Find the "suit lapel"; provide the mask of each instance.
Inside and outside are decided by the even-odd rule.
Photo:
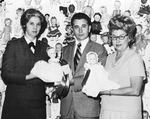
[[[70,44],[69,53],[70,54],[68,54],[70,58],[69,57],[70,61],[70,62],[72,69],[73,75],[74,73],[74,55],[75,45],[75,41],[71,46]]]
[[[86,55],[90,50],[92,45],[92,41],[91,43],[90,39],[86,46],[83,52],[80,60],[76,70],[74,73],[74,75],[77,75],[81,73],[76,73],[81,71],[82,73],[84,70],[84,65],[86,61]]]

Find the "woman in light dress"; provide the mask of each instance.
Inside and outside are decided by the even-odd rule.
[[[145,78],[145,71],[143,63],[143,61],[140,55],[134,51],[130,49],[135,39],[135,29],[136,25],[134,21],[128,17],[124,16],[114,16],[109,22],[109,29],[111,36],[112,43],[116,51],[108,56],[105,67],[106,70],[109,74],[109,79],[117,83],[121,86],[119,89],[112,89],[114,90],[100,92],[102,100],[101,102],[101,106],[100,119],[142,119],[142,110],[141,91],[142,87],[144,78]]]

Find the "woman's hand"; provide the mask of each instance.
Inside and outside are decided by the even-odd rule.
[[[26,76],[26,80],[30,80],[34,78],[37,78],[37,76],[31,73],[27,75]]]

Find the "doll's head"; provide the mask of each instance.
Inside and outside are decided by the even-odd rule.
[[[101,39],[105,45],[106,44],[109,43],[109,33],[107,32],[103,32],[105,33],[101,34]]]
[[[143,119],[149,119],[149,112],[147,110],[143,110]]]
[[[11,26],[12,22],[13,21],[9,18],[6,18],[4,21],[5,26]]]
[[[95,2],[95,0],[88,0],[88,4],[89,6],[93,6]]]
[[[68,34],[72,34],[73,32],[72,26],[69,24],[65,26],[67,27],[65,29]]]
[[[56,52],[55,48],[49,47],[47,49],[47,53],[50,58],[50,59],[55,58],[56,58]]]
[[[131,17],[131,13],[130,10],[126,10],[124,13],[124,16]]]
[[[50,14],[46,13],[45,16],[46,21],[48,21],[50,17]]]
[[[107,12],[107,10],[106,6],[101,6],[100,9],[101,14],[106,14]]]
[[[60,52],[62,49],[62,44],[60,43],[56,43],[55,47],[56,51],[56,52]]]
[[[114,3],[114,8],[117,10],[119,10],[121,6],[121,2],[118,0],[116,0]]]
[[[24,0],[25,4],[29,6],[30,5],[31,5],[32,0]]]
[[[70,13],[74,13],[75,11],[75,6],[72,4],[70,4],[68,8],[68,9]]]
[[[54,15],[52,18],[51,16],[51,24],[52,26],[56,26],[57,24],[57,19]]]
[[[95,42],[97,41],[97,35],[96,34],[92,34],[91,32],[90,39]]]
[[[141,24],[137,24],[136,26],[137,32],[136,33],[137,35],[142,33],[143,27]]]
[[[98,63],[98,56],[96,52],[91,52],[93,51],[89,52],[88,52],[86,56],[87,63],[90,65],[93,65]]]
[[[36,5],[40,5],[41,4],[41,0],[34,0]]]
[[[90,6],[85,6],[82,11],[84,13],[91,18],[92,16],[93,18],[94,10],[94,9]]]
[[[99,22],[100,22],[102,16],[100,16],[102,15],[98,12],[94,14],[94,21]]]
[[[20,17],[21,17],[25,10],[24,8],[18,8],[16,11],[17,16]]]

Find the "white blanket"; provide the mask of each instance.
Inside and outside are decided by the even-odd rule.
[[[100,63],[95,65],[94,65],[90,67],[91,72],[90,73],[86,83],[83,87],[82,89],[82,93],[83,91],[86,95],[94,97],[97,97],[100,92],[100,91],[104,91],[108,90],[117,89],[120,87],[119,84],[116,83],[108,79],[109,75],[108,73]]]
[[[41,61],[36,62],[34,66],[31,71],[31,73],[32,73],[38,77],[45,82],[55,82],[60,81],[62,80],[63,72],[61,65],[60,66],[59,62],[54,62],[48,63],[45,61],[41,60]]]

